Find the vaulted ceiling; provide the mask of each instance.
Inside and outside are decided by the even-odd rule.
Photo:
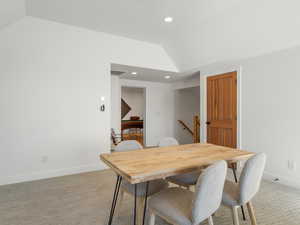
[[[27,14],[33,16],[47,19],[104,32],[106,32],[131,38],[154,43],[161,44],[173,59],[179,68],[184,69],[182,65],[182,54],[186,51],[187,43],[190,35],[194,36],[199,34],[198,28],[204,23],[208,21],[212,18],[237,5],[241,0],[189,0],[187,1],[177,0],[86,0],[27,0]],[[166,16],[171,16],[175,19],[173,23],[167,24],[163,21]]]
[[[56,21],[84,27],[99,31],[111,33],[149,42],[153,42],[161,44],[173,37],[176,38],[176,34],[194,26],[198,26],[200,22],[219,12],[223,11],[239,2],[239,0],[187,0],[189,1],[176,0],[87,0],[27,0],[27,13],[30,15],[50,19]],[[163,18],[171,15],[174,19],[174,23],[170,24],[163,23]]]
[[[27,15],[38,17],[63,23],[118,35],[162,45],[181,71],[188,70],[199,66],[213,63],[250,57],[282,49],[300,45],[300,14],[298,10],[300,6],[300,1],[292,0],[283,1],[265,0],[146,0],[26,0],[26,7]],[[167,16],[173,16],[174,22],[167,24],[162,20]],[[12,1],[22,1],[20,0],[8,0]]]

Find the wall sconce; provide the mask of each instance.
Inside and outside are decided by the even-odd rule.
[[[105,97],[103,96],[101,96],[100,110],[100,111],[104,112],[105,110]]]

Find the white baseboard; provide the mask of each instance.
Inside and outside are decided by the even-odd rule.
[[[265,171],[264,174],[263,178],[266,180],[271,181],[275,183],[277,183],[291,187],[295,188],[300,189],[300,180],[295,178],[294,179],[290,177],[286,177],[278,175],[274,175],[269,172]]]
[[[269,181],[291,187],[298,189],[300,189],[300,180],[296,178],[288,177],[280,175],[275,175],[267,171],[265,171],[263,175],[263,179]],[[238,167],[237,173],[238,177],[240,176],[242,168],[240,167]]]
[[[76,174],[101,170],[108,168],[101,162],[100,163],[92,165],[83,165],[78,167],[66,168],[62,169],[45,171],[32,173],[30,174],[22,174],[13,176],[5,177],[1,177],[0,180],[0,185],[4,185],[17,183],[31,181],[50,178],[68,175]]]

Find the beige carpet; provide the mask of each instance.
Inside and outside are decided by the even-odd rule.
[[[0,225],[100,225],[107,224],[107,220],[109,212],[115,179],[114,174],[110,171],[103,171],[101,172],[94,172],[30,182],[4,186],[0,186]],[[260,193],[256,197],[253,203],[257,213],[258,224],[265,225],[300,225],[300,191],[270,182],[263,181]],[[113,224],[126,225],[132,224],[131,218],[132,208],[132,198],[127,196],[122,207],[117,215],[115,216]],[[227,225],[232,224],[230,211],[222,206],[214,218],[215,225]],[[159,218],[155,225],[163,225],[168,224]],[[241,225],[250,224],[249,220],[245,222],[241,221]]]

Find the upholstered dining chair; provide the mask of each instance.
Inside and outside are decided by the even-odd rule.
[[[111,129],[111,138],[114,145],[116,145],[122,141],[122,139],[121,135],[116,134],[115,130],[112,128]]]
[[[143,147],[140,143],[135,140],[125,140],[127,141],[122,141],[115,147],[115,151],[118,152],[126,151],[137,150],[143,149]]]
[[[156,215],[157,215],[174,225],[197,225],[208,218],[209,225],[213,225],[212,215],[219,207],[221,203],[223,190],[227,169],[227,165],[225,161],[220,161],[206,168],[199,177],[196,186],[195,193],[181,188],[175,187],[166,189],[152,196],[149,201],[150,219],[149,225],[154,225]]]
[[[188,189],[189,190],[191,186],[192,186],[196,185],[198,178],[201,172],[197,171],[198,172],[192,172],[184,174],[168,177],[166,180],[177,185],[182,186]],[[159,147],[175,146],[180,144],[178,142],[175,138],[171,137],[168,137],[161,139],[158,144]]]
[[[137,184],[137,205],[138,203],[137,212],[137,220],[138,224],[142,224],[143,216],[143,212],[145,199],[146,191],[146,183],[139,183],[141,184]],[[138,150],[143,149],[142,145],[138,142],[135,140],[126,140],[128,141],[123,141],[118,144],[115,149],[115,152],[129,151],[134,150]],[[123,179],[122,183],[121,184],[120,192],[119,201],[117,205],[119,210],[121,206],[124,196],[125,193],[129,194],[133,196],[134,196],[135,190],[135,189],[134,185],[130,183]],[[148,190],[148,196],[152,195],[168,187],[168,183],[164,180],[163,179],[159,179],[159,180],[150,181],[149,183]]]
[[[239,183],[237,184],[233,182],[226,180],[222,200],[222,204],[231,208],[232,212],[233,221],[234,225],[239,225],[239,221],[238,217],[237,208],[247,204],[248,211],[250,216],[251,224],[256,225],[257,224],[252,203],[251,202],[252,198],[255,196],[259,189],[265,166],[266,160],[266,155],[263,153],[259,153],[248,160],[245,165],[243,169],[241,174]]]
[[[161,139],[158,144],[159,148],[160,147],[175,146],[180,144],[178,142],[175,138],[172,137],[166,137],[162,139]]]

